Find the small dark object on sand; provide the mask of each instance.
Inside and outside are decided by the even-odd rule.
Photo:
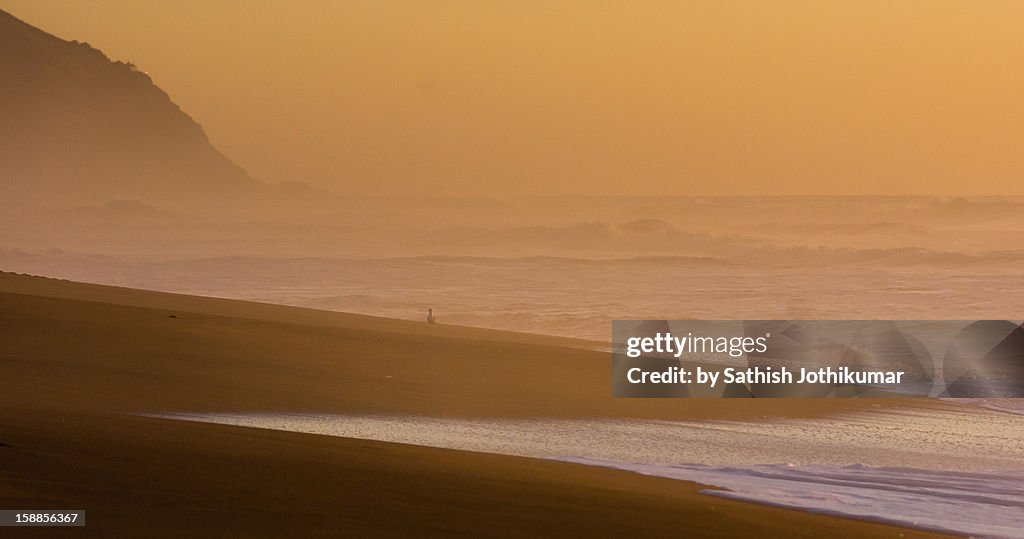
[[[177,318],[177,316],[173,314],[171,314],[167,316],[169,317],[167,318]]]

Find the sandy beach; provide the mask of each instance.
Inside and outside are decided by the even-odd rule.
[[[539,535],[591,534],[814,536],[925,536],[917,531],[703,496],[695,484],[591,466],[453,450],[137,416],[146,413],[257,413],[377,414],[493,418],[611,418],[747,420],[824,417],[886,406],[948,406],[925,401],[800,400],[612,400],[608,394],[608,354],[588,349],[592,343],[521,334],[409,322],[285,307],[89,285],[0,273],[0,377],[4,382],[0,436],[0,499],[5,507],[85,508],[89,525],[79,532],[92,536],[225,536],[406,535],[416,533]],[[46,531],[20,530],[28,536]]]

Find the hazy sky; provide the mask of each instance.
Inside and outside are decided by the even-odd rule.
[[[0,8],[63,38],[90,42],[115,59],[135,62],[206,128],[214,144],[260,179],[306,181],[347,192],[469,194],[766,194],[907,193],[974,194],[1024,193],[1024,1],[666,1],[361,1],[355,2],[98,0],[94,1],[0,0]]]

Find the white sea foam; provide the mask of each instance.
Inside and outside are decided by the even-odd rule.
[[[961,398],[959,399],[947,399],[947,400],[961,403],[974,405],[991,410],[1013,414],[1024,415],[1024,398]]]
[[[839,515],[973,535],[1024,538],[1024,421],[1018,416],[971,407],[951,408],[942,411],[913,409],[855,414],[843,418],[738,422],[531,419],[527,420],[289,414],[160,414],[161,417],[560,460],[687,480],[727,489],[709,494]]]
[[[657,465],[585,458],[566,458],[559,460],[632,471],[643,474],[692,481],[728,490],[706,489],[703,493],[727,498],[807,510],[821,513],[985,537],[1024,538],[1024,471],[961,472],[882,467],[814,465],[794,466],[777,464],[740,467],[693,465]]]

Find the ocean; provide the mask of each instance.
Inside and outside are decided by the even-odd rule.
[[[612,319],[1020,319],[1024,300],[1024,198],[862,197],[526,197],[504,199],[353,199],[327,215],[267,216],[264,221],[222,222],[213,217],[168,212],[139,203],[113,203],[100,207],[13,211],[0,216],[0,269],[88,282],[259,301],[422,321],[431,307],[439,322],[609,341]]]

